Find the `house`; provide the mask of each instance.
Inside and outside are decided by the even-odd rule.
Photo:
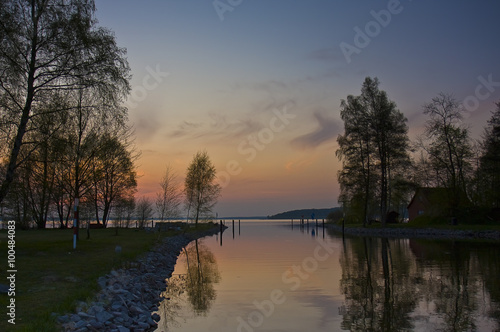
[[[420,215],[424,214],[432,216],[448,215],[451,213],[453,192],[447,188],[418,188],[408,206],[409,222],[410,222]]]

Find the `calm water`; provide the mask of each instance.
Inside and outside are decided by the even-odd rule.
[[[312,227],[302,229],[296,225],[292,230],[288,222],[241,221],[241,234],[236,221],[234,236],[232,226],[224,232],[221,245],[220,236],[214,236],[191,243],[179,258],[159,311],[161,318],[158,331],[216,331],[221,332],[288,331],[500,331],[500,244],[487,243],[369,238],[343,238]]]

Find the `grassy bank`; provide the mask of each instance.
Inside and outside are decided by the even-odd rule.
[[[91,238],[86,240],[86,231],[80,233],[80,239],[76,250],[72,250],[72,230],[56,230],[16,231],[16,325],[8,324],[7,308],[9,297],[4,294],[0,295],[0,307],[4,308],[1,313],[0,331],[53,331],[57,330],[55,318],[50,315],[54,312],[63,313],[74,310],[78,301],[89,301],[98,289],[97,278],[108,273],[111,269],[125,266],[139,255],[147,251],[162,237],[174,235],[174,232],[156,233],[148,232],[131,229],[120,229],[117,236],[114,229],[93,229],[91,233]],[[6,231],[0,231],[0,283],[7,284],[7,235]],[[118,245],[122,247],[122,254],[116,254],[114,248]],[[211,226],[202,224],[203,229]]]

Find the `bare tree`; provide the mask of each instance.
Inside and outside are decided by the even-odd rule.
[[[215,183],[216,179],[216,170],[209,157],[207,151],[198,152],[194,157],[189,167],[185,181],[185,189],[186,206],[188,214],[188,218],[194,219],[196,226],[200,218],[211,218],[212,209],[217,202],[218,197],[220,196],[221,188],[219,184]],[[192,211],[192,217],[190,214]]]
[[[463,110],[458,103],[451,95],[441,93],[430,102],[424,106],[424,112],[429,118],[426,127],[426,135],[429,141],[422,143],[422,148],[427,152],[431,164],[436,173],[438,185],[449,189],[452,194],[450,198],[451,203],[452,215],[454,215],[462,202],[461,201],[467,191],[467,184],[472,171],[471,159],[473,156],[469,129],[461,124]]]
[[[144,228],[148,220],[152,218],[154,213],[153,205],[151,201],[146,197],[142,196],[144,197],[139,198],[136,205],[136,210],[138,225],[139,228]]]
[[[162,221],[169,218],[175,218],[179,217],[180,213],[180,209],[181,199],[182,192],[180,190],[179,185],[176,174],[169,165],[167,166],[162,179],[160,183],[161,191],[157,193],[156,202],[155,200],[156,208],[159,217]]]

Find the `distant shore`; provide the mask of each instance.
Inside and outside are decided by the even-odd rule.
[[[473,239],[496,240],[500,240],[500,231],[492,230],[483,230],[477,231],[473,230],[451,229],[421,228],[397,228],[393,227],[381,228],[373,228],[369,227],[365,228],[361,227],[350,227],[346,226],[344,229],[344,234],[358,236],[380,237],[403,238],[416,238],[439,239],[457,239],[462,240]],[[342,234],[342,226],[331,224],[327,224],[326,227],[338,233]]]

